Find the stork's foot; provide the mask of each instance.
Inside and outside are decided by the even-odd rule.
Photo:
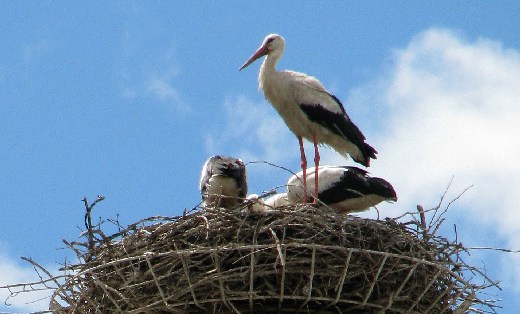
[[[302,204],[310,206],[317,208],[320,204],[318,203],[317,199],[311,196],[310,198],[305,201],[302,201],[301,205]]]

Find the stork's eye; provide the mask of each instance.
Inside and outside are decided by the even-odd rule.
[[[272,37],[268,39],[267,40],[266,44],[270,44],[273,40],[274,42],[274,39],[276,38]]]

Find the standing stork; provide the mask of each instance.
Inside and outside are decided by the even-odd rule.
[[[262,56],[266,55],[259,72],[259,88],[263,89],[265,97],[279,113],[289,128],[297,137],[299,141],[304,182],[304,193],[307,193],[306,184],[306,170],[307,166],[302,137],[312,141],[314,145],[315,156],[314,160],[316,172],[319,166],[320,155],[318,149],[318,144],[326,144],[334,149],[346,158],[348,154],[358,163],[368,167],[371,159],[376,159],[376,150],[365,142],[365,137],[358,128],[350,119],[340,101],[328,91],[324,87],[316,78],[305,74],[292,71],[277,71],[275,67],[284,52],[285,46],[284,38],[276,34],[271,34],[266,37],[258,50],[241,66],[240,71]],[[318,175],[316,175],[314,196],[318,194]]]
[[[356,167],[344,166],[320,166],[316,175],[315,169],[310,168],[307,172],[307,179],[319,177],[320,186],[319,184],[318,198],[321,202],[337,210],[342,213],[347,213],[363,211],[384,201],[397,201],[396,193],[391,184],[382,178],[370,177],[366,171]],[[291,177],[288,182],[288,189],[287,196],[288,202],[292,204],[306,202],[303,184],[304,180],[302,171]],[[311,183],[309,190],[313,188]]]
[[[212,157],[207,160],[203,167],[200,182],[200,188],[202,199],[202,203],[204,207],[221,207],[230,209],[244,201],[248,190],[247,183],[246,171],[244,163],[239,159],[217,155]]]

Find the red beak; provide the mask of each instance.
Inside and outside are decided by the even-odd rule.
[[[267,46],[261,46],[247,61],[243,64],[239,70],[240,71],[248,66],[256,60],[261,57],[268,54],[269,50],[268,51]]]

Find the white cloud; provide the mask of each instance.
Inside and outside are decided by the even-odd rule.
[[[6,289],[0,289],[0,311],[7,311],[12,312],[16,311],[29,312],[43,311],[48,309],[50,298],[52,291],[48,290],[34,291],[26,291],[19,293],[12,297],[10,297],[10,292]],[[25,283],[38,282],[40,279],[34,269],[29,264],[22,266],[11,257],[0,252],[0,286],[11,285]],[[11,288],[12,292],[20,291],[20,288]],[[31,290],[29,286],[26,289]]]
[[[372,169],[380,169],[399,180],[399,185],[405,193],[416,196],[429,192],[447,182],[451,176],[455,176],[455,181],[465,185],[475,184],[474,192],[464,198],[472,197],[479,200],[479,206],[498,205],[505,210],[501,214],[508,214],[508,209],[520,199],[512,191],[519,187],[516,179],[520,174],[520,164],[514,161],[520,157],[520,145],[515,145],[520,135],[520,107],[517,102],[520,97],[520,56],[516,52],[504,50],[499,44],[481,39],[472,44],[447,31],[432,29],[414,39],[406,49],[396,52],[396,62],[386,94],[387,105],[392,109],[387,121],[388,125],[375,141],[381,157]],[[492,220],[499,217],[479,208],[474,208]],[[520,228],[520,219],[513,223]]]
[[[415,37],[406,48],[395,51],[393,67],[388,73],[374,81],[374,85],[361,87],[352,95],[365,95],[366,106],[371,107],[373,111],[384,111],[388,113],[380,123],[381,127],[368,137],[379,152],[378,158],[369,170],[375,175],[387,178],[395,187],[399,197],[399,202],[387,210],[414,210],[416,204],[420,203],[427,207],[435,206],[452,176],[454,180],[447,201],[469,186],[474,185],[458,202],[457,210],[472,218],[467,220],[483,224],[504,238],[511,248],[520,249],[520,216],[517,208],[520,203],[520,146],[518,142],[520,135],[520,55],[518,51],[505,49],[500,43],[484,39],[470,42],[458,34],[445,30],[431,29]],[[520,281],[520,264],[511,262],[513,257],[505,256],[503,260],[504,273],[512,273],[517,275],[504,277],[506,286]],[[472,232],[472,242],[485,246],[494,240],[480,236],[476,227]]]

